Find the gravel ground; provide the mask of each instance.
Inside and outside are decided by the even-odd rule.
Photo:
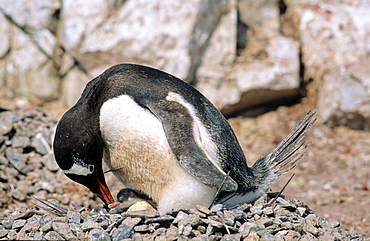
[[[51,147],[53,133],[56,123],[41,110],[32,111],[28,110],[16,110],[0,112],[0,238],[6,240],[10,239],[59,240],[65,239],[114,240],[131,239],[140,240],[185,240],[189,239],[204,240],[347,240],[361,240],[362,238],[353,227],[342,229],[340,222],[321,217],[310,208],[297,198],[286,200],[282,196],[275,199],[266,195],[253,204],[245,204],[233,209],[224,209],[220,204],[210,208],[199,206],[189,210],[176,210],[161,217],[156,210],[136,211],[127,211],[120,208],[116,208],[108,212],[101,208],[101,202],[85,188],[67,179],[57,166],[53,158]],[[110,176],[108,183],[112,184],[113,193],[117,193],[120,187]],[[237,132],[246,129],[237,123],[241,119],[233,119],[231,124],[242,129],[235,128]],[[249,145],[245,140],[241,139],[242,146]],[[262,150],[270,148],[266,145]]]

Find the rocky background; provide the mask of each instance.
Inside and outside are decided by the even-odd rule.
[[[261,155],[268,153],[290,130],[309,108],[318,111],[318,121],[308,137],[312,144],[295,172],[296,176],[284,192],[292,198],[300,198],[321,216],[333,221],[338,220],[346,231],[355,226],[358,232],[369,237],[370,197],[370,65],[370,2],[362,0],[326,0],[322,1],[296,0],[191,0],[187,1],[103,0],[76,0],[0,1],[0,109],[22,109],[25,113],[9,112],[1,119],[0,178],[2,186],[1,215],[18,207],[25,208],[33,205],[31,195],[37,193],[39,198],[54,198],[67,205],[74,202],[90,208],[97,204],[91,195],[82,188],[71,183],[57,171],[49,145],[53,124],[67,108],[74,104],[88,81],[112,65],[124,62],[144,64],[164,70],[194,85],[228,117],[247,156],[249,166]],[[42,107],[52,118],[42,114],[24,110],[34,106]],[[284,178],[273,187],[275,191],[284,185]],[[39,174],[29,177],[27,173],[34,171]]]

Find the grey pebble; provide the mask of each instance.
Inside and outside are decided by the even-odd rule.
[[[4,218],[1,223],[5,229],[11,229],[13,224],[14,220],[10,218]]]
[[[212,213],[207,207],[200,205],[196,205],[197,210],[207,215],[211,215]]]
[[[212,206],[210,210],[211,212],[215,212],[220,211],[223,209],[223,205],[221,204],[217,204],[213,206]]]
[[[8,235],[9,231],[10,230],[0,229],[0,238],[2,238]]]
[[[149,210],[137,211],[133,211],[122,213],[122,216],[127,217],[135,217],[148,218],[152,218],[160,216],[158,211],[153,209],[147,209]]]
[[[100,225],[97,223],[91,218],[87,218],[83,224],[81,226],[81,230],[82,228],[83,232],[90,231],[92,229],[96,228],[100,228]]]
[[[85,236],[84,233],[81,228],[81,224],[75,223],[69,223],[70,228],[72,232],[78,239],[79,240],[83,240],[87,238]]]
[[[27,220],[23,219],[18,219],[14,221],[12,225],[12,229],[19,229],[21,228],[26,224]]]
[[[159,226],[160,228],[160,224],[158,223],[151,223],[149,224],[145,224],[133,227],[135,228],[133,229],[137,232],[154,232]]]
[[[74,240],[78,238],[72,233],[72,232],[70,228],[69,224],[61,222],[53,222],[52,225],[53,230],[55,231],[63,237],[64,239],[69,240]]]
[[[68,210],[67,213],[67,217],[69,222],[78,223],[80,223],[81,219],[81,214],[78,212]]]
[[[162,225],[168,226],[176,219],[173,216],[169,215],[164,215],[157,217],[153,218],[149,218],[145,219],[145,224],[150,223],[160,223]]]
[[[51,231],[47,233],[46,233],[44,237],[47,240],[53,241],[56,240],[65,240],[60,234],[55,231]]]
[[[21,173],[25,175],[26,175],[29,170],[26,163],[22,160],[22,152],[18,149],[8,147],[5,151],[6,156],[12,166]]]
[[[132,218],[133,217],[128,217],[122,221],[122,224],[124,224],[128,226],[133,227],[139,224],[142,220],[142,219],[138,217]]]
[[[16,240],[17,236],[17,234],[16,230],[9,230],[9,232],[7,236],[8,240]]]
[[[51,149],[49,144],[47,138],[46,138],[44,133],[38,132],[34,137],[34,138],[31,143],[31,146],[35,148],[37,152],[43,155],[47,154],[47,153],[51,152]]]
[[[88,232],[87,239],[90,240],[110,240],[110,236],[109,235],[104,229],[100,228],[94,228]]]
[[[27,148],[25,147],[29,146],[30,142],[29,138],[25,136],[14,136],[12,139],[12,147],[15,148]]]
[[[122,224],[114,230],[111,236],[112,238],[112,240],[116,240],[131,239],[133,237],[134,233],[134,229],[131,227],[127,225]]]

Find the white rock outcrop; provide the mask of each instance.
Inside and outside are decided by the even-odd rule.
[[[355,128],[368,128],[365,123],[370,123],[370,118],[366,113],[369,107],[367,78],[362,76],[356,83],[356,73],[367,73],[366,66],[370,66],[368,57],[370,52],[370,2],[359,0],[314,0],[257,1],[245,0],[191,0],[187,1],[155,0],[129,0],[125,1],[111,0],[46,0],[34,1],[19,0],[15,1],[0,1],[0,85],[9,88],[16,95],[37,103],[42,103],[56,99],[64,99],[67,107],[74,104],[88,81],[112,65],[124,62],[143,64],[163,70],[181,78],[195,86],[227,116],[249,108],[299,99],[301,90],[310,80],[317,86],[318,110],[322,121],[331,125],[345,124]]]

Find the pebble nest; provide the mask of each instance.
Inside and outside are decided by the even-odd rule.
[[[342,230],[339,222],[328,222],[323,218],[316,215],[314,211],[298,199],[285,200],[283,196],[276,198],[266,194],[252,204],[243,204],[232,209],[225,209],[219,204],[211,207],[197,206],[188,210],[174,210],[164,215],[160,215],[156,210],[128,211],[118,207],[107,211],[99,205],[92,194],[82,188],[82,192],[68,190],[68,184],[61,180],[63,175],[54,160],[51,147],[54,130],[57,122],[51,119],[41,110],[16,110],[0,112],[0,239],[5,240],[122,240],[126,239],[143,240],[295,240],[363,240],[353,228],[348,231]]]

